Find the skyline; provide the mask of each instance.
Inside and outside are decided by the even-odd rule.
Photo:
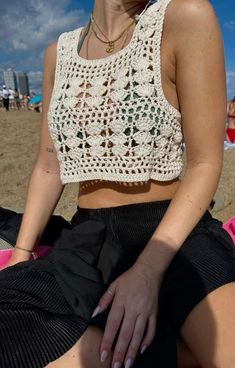
[[[34,5],[33,1],[23,0],[20,2],[13,0],[10,3],[6,0],[1,0],[0,7],[0,20],[1,24],[0,47],[0,87],[3,83],[3,70],[10,68],[16,71],[28,72],[31,88],[33,90],[38,90],[41,84],[42,70],[42,59],[44,50],[50,42],[58,38],[60,33],[80,27],[86,23],[89,17],[93,4],[93,0],[88,0],[84,2],[80,0],[39,0]],[[225,61],[227,80],[227,90],[228,98],[232,98],[235,94],[235,0],[210,0],[213,6],[217,15],[222,33],[225,53]]]

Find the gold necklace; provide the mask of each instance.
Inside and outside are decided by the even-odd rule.
[[[89,40],[91,36],[91,32],[87,37],[86,48],[86,58],[88,61],[89,57],[88,54],[88,50]],[[126,42],[127,37],[129,33],[129,29],[127,33],[126,31],[126,37],[125,35],[124,41],[121,47],[121,51],[122,50]]]
[[[87,37],[87,43],[86,56],[87,61],[89,59],[88,54],[88,47],[89,41],[91,34],[91,32]]]
[[[106,51],[107,53],[111,53],[114,49],[115,45],[114,45],[123,35],[135,22],[135,20],[129,25],[125,29],[121,34],[121,35],[114,40],[109,40],[105,34],[102,31],[99,27],[95,20],[92,11],[91,16],[91,28],[96,38],[101,42],[105,44],[107,44]],[[105,41],[103,40],[99,37],[94,29],[94,25],[92,24],[95,24],[96,25],[98,29],[102,34],[108,41]]]

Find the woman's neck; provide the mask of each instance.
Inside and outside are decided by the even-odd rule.
[[[146,5],[148,1],[146,0],[94,0],[94,4],[93,13],[95,19],[97,23],[104,33],[108,39],[114,39],[120,35],[120,32],[128,26],[134,18],[134,16],[142,11]]]

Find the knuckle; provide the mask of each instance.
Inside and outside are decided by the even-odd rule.
[[[124,351],[123,351],[120,349],[116,350],[115,350],[113,358],[114,361],[117,361],[122,362],[124,358]]]
[[[102,342],[102,347],[108,349],[108,350],[112,348],[112,343],[111,339],[108,338],[104,338]]]
[[[105,293],[101,299],[102,303],[103,301],[104,303],[109,301],[110,299],[110,294]]]
[[[113,318],[114,319],[110,319],[110,321],[108,323],[109,328],[112,330],[116,329],[118,325],[118,323],[117,319]]]
[[[121,338],[126,341],[128,341],[130,339],[131,335],[131,331],[128,329],[124,329],[122,332]]]
[[[136,334],[138,337],[142,335],[144,335],[145,327],[147,325],[142,324],[144,325],[138,326],[138,328],[136,330]]]

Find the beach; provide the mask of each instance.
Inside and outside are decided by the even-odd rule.
[[[42,114],[31,111],[13,111],[7,112],[0,110],[0,117],[1,144],[0,149],[0,206],[18,210],[22,210],[24,207],[29,179],[37,155],[41,115]],[[235,214],[235,149],[228,149],[224,151],[224,158],[222,174],[215,197],[216,202],[215,209],[211,211],[215,217],[224,222]],[[76,210],[76,199],[79,187],[78,184],[67,184],[57,207],[55,213],[61,215],[69,220]],[[221,209],[219,208],[225,206],[225,207]]]

